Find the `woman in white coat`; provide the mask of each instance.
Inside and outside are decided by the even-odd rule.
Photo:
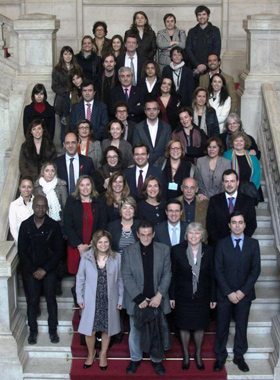
[[[211,77],[209,85],[209,103],[211,107],[215,109],[219,125],[220,134],[223,132],[224,123],[229,114],[231,106],[231,98],[228,93],[225,80],[222,74],[216,73]]]
[[[181,30],[176,27],[176,18],[173,14],[169,13],[164,16],[163,20],[166,28],[159,31],[157,35],[156,42],[158,50],[158,63],[160,66],[161,70],[166,66],[168,66],[171,62],[170,55],[170,51],[172,47],[177,46],[185,50],[186,40],[186,34],[184,30]]]
[[[33,179],[29,176],[25,176],[20,179],[19,188],[20,196],[14,201],[10,204],[9,213],[9,221],[10,231],[13,237],[16,245],[17,245],[20,226],[22,222],[30,217],[33,213],[33,201],[34,195],[33,197],[34,184]]]
[[[112,239],[110,233],[104,230],[98,230],[93,235],[91,244],[92,248],[82,254],[76,279],[76,291],[78,304],[82,310],[82,314],[78,332],[86,336],[86,342],[88,350],[88,357],[83,366],[84,369],[91,367],[96,358],[95,341],[95,332],[99,330],[102,334],[102,344],[99,356],[99,368],[104,371],[107,369],[107,352],[111,336],[120,332],[120,315],[119,311],[122,307],[123,293],[124,289],[121,274],[121,259],[120,255],[111,249]]]

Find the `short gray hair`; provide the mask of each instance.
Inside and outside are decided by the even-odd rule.
[[[191,222],[187,227],[185,234],[184,239],[187,240],[187,235],[190,231],[194,230],[195,231],[199,231],[201,233],[202,237],[202,242],[205,242],[207,237],[205,228],[203,227],[201,223],[195,222]]]
[[[129,71],[131,74],[132,76],[132,71],[130,67],[121,67],[118,71],[118,78],[120,78],[120,75],[124,72]]]

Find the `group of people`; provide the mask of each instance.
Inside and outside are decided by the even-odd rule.
[[[83,369],[91,368],[97,355],[95,344],[97,333],[101,333],[102,342],[99,357],[100,370],[107,370],[107,351],[112,336],[117,344],[123,336],[123,320],[128,313],[130,323],[129,344],[131,361],[127,369],[128,374],[135,373],[142,360],[143,351],[150,354],[152,366],[158,375],[166,373],[162,361],[165,351],[171,348],[169,325],[172,320],[183,347],[182,370],[190,368],[189,343],[192,331],[195,343],[195,361],[198,370],[203,370],[202,349],[205,329],[209,322],[209,311],[217,307],[216,360],[214,370],[221,371],[227,357],[226,346],[232,312],[236,323],[236,337],[234,347],[234,363],[244,372],[249,370],[243,356],[248,349],[246,331],[251,302],[255,298],[254,287],[260,272],[260,255],[258,242],[251,238],[257,226],[255,206],[262,198],[261,186],[260,152],[254,139],[244,132],[240,118],[235,112],[236,105],[233,78],[220,71],[220,30],[209,22],[210,9],[200,5],[195,11],[198,23],[188,34],[176,27],[176,18],[172,13],[164,16],[165,29],[155,35],[144,12],[135,12],[131,26],[123,38],[117,34],[110,40],[106,38],[108,26],[103,22],[96,22],[93,27],[94,38],[88,35],[83,38],[81,50],[76,56],[69,45],[62,48],[59,62],[53,70],[52,88],[56,95],[54,108],[48,103],[45,86],[37,83],[32,92],[32,103],[25,108],[23,121],[26,140],[21,147],[19,165],[21,175],[18,199],[11,203],[9,215],[10,230],[18,249],[27,304],[27,314],[30,330],[28,344],[37,344],[40,293],[43,287],[49,314],[49,334],[52,343],[59,343],[56,294],[61,294],[61,273],[57,276],[59,268],[67,256],[67,271],[76,278],[72,290],[75,302],[81,309],[79,332],[85,336],[88,353]],[[62,152],[59,157],[53,141],[55,132],[55,113],[60,116]],[[167,320],[165,316],[171,312],[173,317]],[[67,244],[67,255],[63,254]]]

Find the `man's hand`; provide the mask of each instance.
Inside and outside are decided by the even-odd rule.
[[[206,195],[201,194],[198,194],[199,200],[201,201],[209,199],[205,196]]]
[[[228,298],[230,301],[231,302],[235,304],[236,304],[240,301],[239,300],[236,293],[234,292],[233,292],[229,294],[228,297]]]
[[[175,300],[170,300],[170,307],[173,309],[175,309]]]
[[[90,248],[90,246],[86,244],[81,244],[76,248],[78,248],[80,255],[81,256],[83,252],[85,252],[89,250]]]
[[[217,303],[215,302],[210,302],[210,309],[214,309],[216,307]]]
[[[41,280],[45,277],[46,273],[46,271],[44,269],[40,268],[36,270],[33,274],[34,278],[38,279],[36,280]]]
[[[206,71],[207,68],[206,67],[204,64],[199,64],[196,69],[198,71],[201,73],[204,73],[202,72]]]
[[[141,309],[147,308],[146,307],[148,306],[148,302],[149,301],[145,300],[140,304],[137,306]]]
[[[158,292],[157,293],[154,297],[152,297],[150,301],[149,306],[152,307],[158,308],[160,305],[162,299],[162,295]]]
[[[238,290],[236,293],[236,295],[239,301],[241,301],[245,296],[245,295],[242,291]]]

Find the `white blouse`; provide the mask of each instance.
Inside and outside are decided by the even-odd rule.
[[[231,103],[231,98],[229,95],[228,97],[224,103],[223,105],[219,105],[220,99],[220,95],[218,94],[215,99],[215,100],[212,98],[209,99],[209,103],[211,107],[215,109],[217,117],[219,124],[220,133],[222,133],[225,120],[229,114],[230,113]]]
[[[32,208],[34,196],[32,195],[30,200],[26,205],[23,200],[22,195],[10,204],[9,213],[9,219],[10,231],[14,239],[16,245],[18,242],[18,238],[20,226],[22,222],[30,217],[34,213]]]

